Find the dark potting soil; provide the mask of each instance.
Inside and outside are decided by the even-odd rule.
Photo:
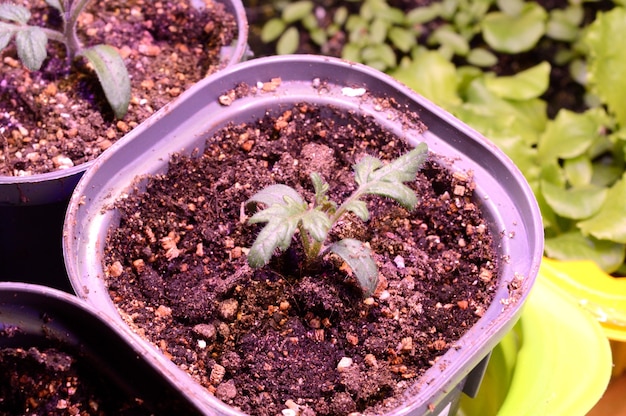
[[[433,155],[411,184],[421,201],[411,213],[387,198],[372,196],[365,199],[372,218],[367,222],[347,214],[331,232],[331,240],[350,237],[369,243],[379,268],[380,282],[373,297],[364,298],[348,266],[328,255],[311,268],[302,268],[302,249],[296,242],[262,269],[250,269],[245,255],[263,225],[249,225],[245,219],[253,214],[243,204],[256,192],[273,182],[292,186],[311,200],[312,190],[309,174],[315,170],[330,184],[330,199],[342,202],[355,188],[352,165],[366,153],[388,161],[407,152],[407,144],[366,117],[308,104],[299,104],[256,121],[225,127],[207,140],[205,152],[173,156],[167,174],[150,177],[145,191],[132,192],[116,204],[121,215],[120,226],[109,231],[104,262],[110,294],[126,321],[219,399],[252,415],[276,415],[288,407],[303,415],[379,414],[402,403],[400,395],[440,358],[481,317],[492,300],[498,277],[498,259],[474,190],[471,172],[451,172]]]
[[[131,98],[128,114],[121,120],[116,119],[106,100],[96,75],[83,61],[77,60],[71,64],[66,59],[65,46],[55,41],[47,42],[48,57],[39,71],[29,71],[19,62],[14,40],[0,54],[0,176],[25,176],[63,169],[93,160],[116,141],[195,83],[220,67],[220,54],[223,46],[229,46],[236,35],[236,22],[234,16],[226,11],[221,2],[205,0],[206,8],[199,11],[190,6],[190,0],[138,0],[130,2],[123,0],[100,0],[90,2],[78,20],[78,35],[86,46],[105,43],[117,48],[124,60],[131,80]],[[26,6],[33,12],[29,24],[60,30],[62,22],[58,12],[43,0],[14,0]]]
[[[0,414],[7,415],[150,415],[153,411],[142,403],[141,398],[127,395],[108,380],[97,373],[87,360],[79,357],[76,353],[61,347],[47,347],[41,348],[33,346],[28,348],[0,348]]]

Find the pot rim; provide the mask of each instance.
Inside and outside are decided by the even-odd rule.
[[[400,105],[420,106],[420,116],[442,121],[444,125],[436,131],[423,120],[430,130],[422,136],[428,140],[445,141],[435,134],[446,134],[447,143],[435,152],[465,144],[472,147],[465,156],[478,164],[474,166],[477,177],[494,177],[490,181],[505,181],[506,185],[497,189],[507,193],[506,198],[515,198],[515,202],[498,200],[499,196],[489,193],[491,184],[481,189],[484,203],[494,209],[509,209],[494,220],[503,228],[491,229],[494,234],[500,234],[502,246],[511,251],[511,246],[527,248],[521,258],[510,257],[510,261],[502,260],[506,281],[500,282],[504,286],[513,283],[520,286],[511,292],[503,286],[484,316],[449,351],[442,355],[438,365],[431,367],[407,392],[405,396],[414,395],[391,413],[395,415],[411,414],[416,408],[427,409],[429,403],[437,406],[437,399],[424,401],[423,396],[433,398],[452,391],[489,352],[513,325],[521,312],[521,308],[538,273],[543,251],[543,230],[539,208],[530,187],[519,170],[508,157],[491,142],[474,130],[389,76],[370,67],[335,58],[313,55],[282,55],[255,59],[235,65],[198,83],[184,94],[191,101],[197,94],[206,100],[216,100],[218,95],[235,86],[232,81],[254,79],[267,81],[278,72],[284,76],[279,90],[265,98],[253,97],[268,103],[287,99],[280,88],[290,84],[300,70],[308,74],[307,85],[321,71],[333,81],[350,88],[364,84],[371,90],[381,88],[400,95]],[[84,203],[89,204],[106,194],[106,199],[97,201],[100,207],[109,206],[113,199],[123,191],[113,192],[108,182],[99,182],[98,171],[106,167],[110,160],[125,149],[136,152],[141,147],[143,154],[154,160],[167,158],[168,152],[183,147],[176,139],[148,150],[133,141],[142,133],[138,131],[117,142],[85,173],[71,198],[65,223],[63,244],[67,270],[75,290],[79,296],[88,299],[94,294],[93,289],[82,288],[84,281],[75,281],[76,277],[102,281],[103,275],[91,276],[80,263],[80,248],[91,245],[91,249],[102,250],[100,242],[82,240],[77,226],[86,215]],[[368,107],[357,97],[347,98],[340,93],[329,100],[350,100],[355,109]],[[104,221],[98,213],[90,220],[94,226],[84,232],[88,239]],[[264,105],[244,98],[240,103],[238,98],[232,105],[252,111],[251,107]],[[167,109],[171,115],[179,112],[183,102],[182,98]],[[222,411],[229,415],[242,415],[222,403]],[[467,161],[460,157],[455,162],[461,170]],[[193,114],[188,114],[189,124],[198,122]],[[505,166],[506,170],[501,173],[495,165]],[[231,106],[220,108],[219,112],[228,112]],[[488,159],[481,158],[481,152],[487,152]],[[293,81],[294,89],[299,88],[298,81]],[[524,218],[518,217],[520,210],[524,210]],[[212,118],[223,117],[216,111]],[[91,252],[88,261],[95,261]],[[210,128],[220,121],[213,121]],[[123,176],[129,172],[117,172]],[[100,193],[93,194],[96,187]],[[482,341],[475,340],[479,334]]]
[[[20,205],[24,204],[35,205],[64,200],[69,196],[81,175],[96,161],[92,160],[65,169],[27,176],[12,176],[0,175],[0,189],[5,196],[0,197],[0,205]],[[232,44],[222,47],[222,58],[223,70],[233,66],[247,58],[250,54],[248,43],[249,27],[245,8],[241,0],[215,0],[225,4],[230,13],[234,15],[237,28],[237,37]],[[161,109],[139,124],[149,123],[151,119],[163,116],[165,111]]]

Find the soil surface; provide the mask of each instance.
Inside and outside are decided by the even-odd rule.
[[[278,415],[288,407],[300,415],[379,414],[400,404],[402,392],[412,384],[480,318],[492,300],[498,277],[498,263],[490,234],[473,193],[472,172],[451,174],[433,155],[411,183],[421,201],[411,213],[390,200],[370,195],[366,200],[371,217],[368,223],[348,214],[331,230],[331,241],[351,237],[369,243],[379,269],[379,284],[372,298],[364,298],[349,268],[337,258],[326,256],[311,267],[303,267],[302,248],[297,241],[262,269],[250,269],[245,256],[262,226],[245,221],[252,213],[244,203],[261,188],[274,183],[289,184],[311,200],[312,190],[309,174],[316,170],[330,185],[329,198],[342,202],[355,188],[352,165],[366,153],[388,161],[408,151],[405,143],[366,118],[327,107],[299,104],[251,123],[225,127],[208,140],[204,153],[173,156],[167,174],[150,177],[146,191],[132,193],[116,204],[121,216],[120,226],[109,231],[104,263],[110,294],[126,321],[221,400],[252,415]]]
[[[8,415],[149,415],[153,412],[144,406],[140,398],[129,397],[104,378],[97,375],[85,359],[81,360],[76,354],[65,349],[53,347],[32,347],[26,348],[0,348],[0,414]]]
[[[81,15],[78,22],[78,33],[85,46],[105,43],[116,47],[125,61],[131,80],[132,92],[129,111],[121,121],[115,118],[93,71],[88,68],[86,62],[78,60],[70,64],[67,60],[64,45],[53,41],[48,42],[48,57],[39,71],[28,71],[18,59],[14,39],[0,55],[0,176],[23,176],[63,169],[92,160],[113,143],[199,80],[219,68],[221,47],[230,45],[236,33],[235,17],[226,12],[222,4],[212,0],[205,0],[206,9],[199,11],[191,7],[189,0],[130,1],[118,0],[93,1]],[[63,25],[59,14],[43,0],[16,0],[16,3],[27,5],[33,14],[29,24],[58,29]]]

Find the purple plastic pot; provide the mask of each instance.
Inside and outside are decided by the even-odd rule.
[[[81,180],[72,196],[64,227],[64,252],[69,278],[77,295],[115,320],[122,320],[108,295],[102,263],[103,249],[108,229],[118,221],[118,215],[111,207],[115,201],[134,187],[142,188],[142,175],[166,172],[169,156],[176,152],[189,153],[195,149],[203,150],[206,137],[227,123],[247,121],[260,117],[267,111],[281,111],[281,107],[300,102],[332,105],[367,114],[411,143],[422,141],[452,170],[473,171],[476,184],[477,203],[481,205],[497,244],[502,263],[502,271],[494,301],[479,321],[457,343],[458,348],[452,348],[407,391],[405,405],[392,411],[390,415],[453,414],[461,392],[476,393],[490,351],[518,319],[522,305],[538,273],[543,247],[543,230],[540,213],[532,192],[521,173],[495,145],[449,114],[385,74],[368,67],[328,57],[295,55],[255,59],[232,67],[199,83],[168,108],[167,114],[145,129],[132,132],[96,161]],[[221,105],[218,98],[242,82],[253,86],[280,77],[280,83],[275,90],[235,99],[228,105]],[[196,384],[190,387],[206,414],[241,415],[237,410],[225,405]],[[425,133],[397,121],[406,119],[404,112],[381,107],[378,98],[393,98],[401,108],[418,114],[428,129]],[[189,381],[186,374],[172,370],[178,385],[187,386]]]
[[[90,368],[90,373],[83,376],[97,378],[100,388],[110,389],[106,395],[115,394],[134,400],[138,398],[143,400],[143,408],[155,414],[203,414],[198,406],[190,400],[191,394],[186,394],[184,386],[173,385],[174,378],[168,377],[168,371],[150,356],[157,353],[150,347],[136,342],[132,333],[125,327],[115,322],[108,322],[105,316],[77,298],[64,292],[39,285],[3,282],[0,285],[0,330],[11,335],[0,337],[0,348],[22,348],[27,350],[32,347],[42,348],[53,347],[70,353],[81,368]]]
[[[86,169],[94,163],[92,161],[63,170],[23,177],[0,176],[0,280],[14,280],[45,284],[64,290],[71,291],[64,272],[61,243],[61,232],[63,220],[69,198],[74,188]],[[248,54],[248,26],[246,12],[241,0],[218,0],[225,4],[227,10],[235,16],[237,25],[237,37],[231,45],[222,48],[222,65],[225,69],[247,58]],[[158,119],[167,113],[167,109],[163,109],[135,128],[138,133],[146,129]]]

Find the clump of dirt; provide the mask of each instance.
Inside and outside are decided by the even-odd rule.
[[[199,80],[220,68],[222,48],[230,45],[237,33],[235,17],[218,1],[205,0],[206,8],[199,10],[193,8],[189,0],[128,1],[118,0],[92,1],[78,20],[78,33],[86,47],[103,43],[116,47],[124,60],[131,79],[131,100],[128,114],[121,120],[117,120],[109,106],[95,74],[83,61],[67,62],[64,45],[53,41],[48,42],[48,57],[39,71],[29,71],[19,62],[13,40],[0,54],[0,176],[24,176],[64,169],[93,160],[116,141]],[[59,30],[62,22],[58,12],[43,0],[22,0],[16,2],[27,6],[34,13],[28,23]]]
[[[381,279],[373,297],[364,298],[348,266],[328,255],[311,267],[304,267],[302,248],[296,243],[261,270],[248,267],[246,254],[261,228],[246,222],[245,200],[264,187],[277,182],[291,186],[311,200],[313,193],[309,175],[314,169],[330,184],[329,198],[342,202],[355,188],[352,165],[367,153],[387,162],[409,151],[404,142],[370,118],[327,106],[300,103],[251,122],[226,126],[207,140],[205,151],[188,156],[174,155],[167,173],[149,178],[146,190],[133,192],[116,205],[121,217],[119,225],[109,230],[104,261],[110,295],[127,322],[222,401],[252,415],[273,416],[290,407],[299,415],[378,414],[401,403],[400,395],[443,355],[485,312],[493,298],[499,272],[493,239],[475,196],[472,172],[453,172],[434,154],[410,184],[421,200],[412,212],[385,198],[372,196],[365,199],[372,218],[367,223],[352,215],[345,216],[332,231],[331,239],[354,238],[368,243],[374,252]]]

